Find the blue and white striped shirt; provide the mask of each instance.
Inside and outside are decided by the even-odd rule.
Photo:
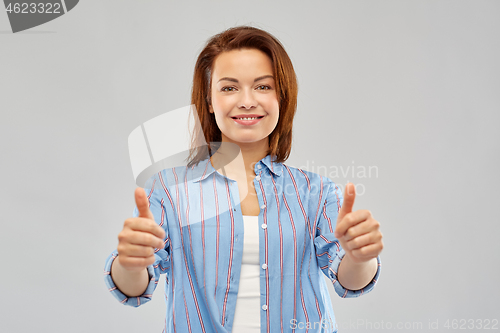
[[[105,281],[110,291],[121,303],[136,307],[150,301],[161,274],[166,274],[165,297],[167,306],[165,332],[190,332],[217,333],[231,332],[238,290],[243,249],[243,237],[244,225],[237,182],[219,173],[206,158],[195,166],[164,169],[151,177],[145,187],[154,219],[166,232],[163,249],[155,249],[156,262],[148,268],[150,283],[142,296],[128,298],[115,285],[110,275],[110,268],[117,255],[116,249],[107,259],[105,265]],[[345,253],[334,234],[338,213],[343,201],[342,192],[330,178],[272,161],[268,155],[255,165],[254,184],[261,210],[258,216],[261,308],[260,313],[261,332],[337,332],[329,293],[322,272],[332,281],[336,293],[342,297],[357,297],[372,290],[380,273],[380,258],[375,278],[364,288],[356,291],[345,289],[337,280],[338,267]],[[136,207],[132,216],[139,216]]]

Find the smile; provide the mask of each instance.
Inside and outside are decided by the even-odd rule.
[[[240,118],[232,117],[233,120],[237,123],[243,125],[253,125],[259,122],[264,116],[259,116],[261,117],[244,117]]]

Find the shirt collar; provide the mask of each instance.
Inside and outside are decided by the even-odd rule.
[[[264,166],[277,176],[281,176],[282,174],[283,165],[282,163],[278,163],[273,160],[271,160],[271,157],[272,156],[268,155],[262,159],[257,164],[261,163],[265,165]],[[258,174],[258,169],[256,164],[255,173]]]
[[[197,182],[209,177],[213,172],[216,172],[209,158],[200,161],[196,166],[192,167],[193,175],[192,181]],[[283,165],[282,163],[278,163],[271,159],[271,155],[267,155],[262,159],[256,163],[254,171],[257,175],[263,167],[268,169],[272,173],[277,176],[282,176]]]

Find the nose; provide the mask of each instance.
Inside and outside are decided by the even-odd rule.
[[[242,108],[248,109],[255,108],[257,104],[257,102],[254,95],[253,95],[252,91],[245,90],[241,95],[241,98],[239,102],[239,107]]]

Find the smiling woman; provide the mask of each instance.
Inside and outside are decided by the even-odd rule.
[[[167,306],[165,332],[233,332],[244,333],[297,331],[307,323],[324,323],[310,331],[337,332],[334,315],[324,276],[330,279],[337,294],[342,297],[358,297],[373,289],[380,273],[379,255],[382,245],[378,224],[367,210],[352,211],[354,192],[346,187],[345,196],[333,181],[315,173],[283,164],[291,152],[292,126],[297,104],[297,82],[292,64],[282,45],[269,33],[248,25],[229,29],[211,38],[199,56],[195,66],[192,97],[202,130],[194,135],[188,165],[161,170],[149,179],[144,190],[137,188],[135,193],[136,207],[132,218],[126,220],[119,236],[119,247],[106,260],[105,279],[109,289],[118,300],[127,305],[138,306],[150,300],[161,275],[166,274],[165,298]],[[197,145],[204,140],[208,145]]]
[[[231,142],[237,144],[245,157],[251,152],[255,153],[259,152],[262,159],[266,155],[269,145],[268,138],[277,125],[279,116],[279,106],[275,88],[275,84],[272,74],[262,75],[261,74],[272,73],[272,63],[266,54],[256,49],[243,49],[225,52],[218,56],[215,61],[212,78],[212,102],[209,106],[209,111],[214,114],[217,125],[221,132],[222,142]]]
[[[218,151],[218,143],[233,138],[230,136],[225,138],[219,122],[228,124],[218,115],[225,111],[229,117],[247,117],[270,116],[265,122],[269,131],[264,155],[275,156],[278,163],[284,162],[289,156],[291,149],[293,120],[296,113],[298,88],[296,76],[291,60],[279,40],[267,32],[253,27],[243,26],[231,28],[212,37],[200,54],[196,63],[194,72],[191,103],[195,105],[206,143],[216,143],[207,147],[199,147],[191,150],[188,166],[191,166],[206,158],[207,154],[212,155],[212,146]],[[254,125],[241,121],[239,125]],[[232,106],[232,112],[226,111]],[[200,138],[194,138],[198,143]],[[276,122],[272,129],[272,122]]]

